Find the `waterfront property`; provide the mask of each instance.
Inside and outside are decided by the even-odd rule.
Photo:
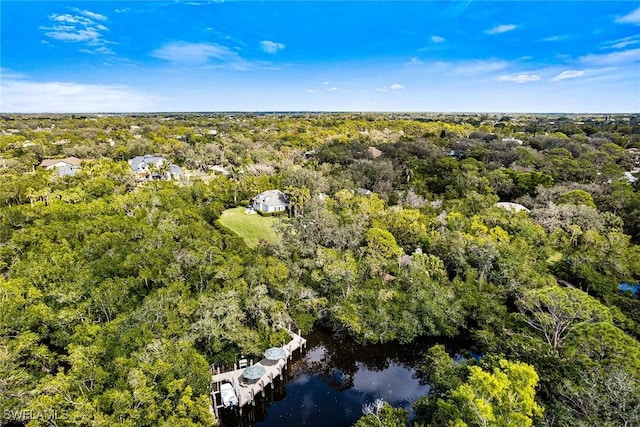
[[[264,395],[266,387],[271,384],[278,378],[283,379],[283,371],[287,369],[288,360],[292,358],[294,352],[300,348],[301,352],[306,346],[306,339],[299,334],[288,330],[292,341],[280,348],[269,349],[271,352],[265,352],[265,358],[254,364],[246,365],[247,361],[244,359],[234,365],[232,371],[222,372],[220,368],[215,366],[211,367],[213,388],[211,393],[213,414],[219,419],[219,409],[225,407],[225,403],[230,401],[229,395],[230,387],[234,391],[240,413],[242,413],[242,408],[247,405],[255,405],[256,395]]]
[[[362,406],[381,397],[392,406],[410,411],[413,403],[420,397],[428,393],[430,385],[421,382],[415,369],[423,363],[423,355],[436,341],[425,337],[406,345],[395,343],[360,345],[349,339],[338,339],[331,331],[318,327],[309,332],[304,353],[294,359],[283,373],[284,381],[277,381],[267,389],[264,397],[258,395],[255,405],[244,406],[242,417],[238,411],[221,410],[220,419],[223,426],[236,427],[253,425],[263,427],[302,426],[311,427],[352,426],[362,414]],[[460,347],[461,341],[442,342],[456,354],[467,350]]]

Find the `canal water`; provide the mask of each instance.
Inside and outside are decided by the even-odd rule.
[[[410,345],[385,344],[361,346],[347,340],[337,340],[326,331],[316,328],[307,337],[307,350],[301,355],[297,355],[290,364],[284,381],[276,381],[273,388],[268,388],[265,397],[257,399],[254,409],[245,406],[242,415],[226,412],[221,414],[222,426],[280,427],[285,426],[333,427],[352,426],[362,414],[362,406],[379,398],[383,399],[392,405],[410,410],[413,402],[429,391],[429,385],[420,382],[415,373],[427,349],[437,342],[433,340],[421,340]]]

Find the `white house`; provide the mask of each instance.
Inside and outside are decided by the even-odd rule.
[[[163,179],[167,180],[180,178],[182,174],[181,168],[177,165],[171,164],[163,157],[148,155],[138,156],[130,160],[129,163],[134,173],[145,179]]]
[[[289,208],[289,199],[285,194],[278,190],[268,190],[256,196],[252,201],[252,205],[255,210],[265,213],[271,213],[287,211]]]

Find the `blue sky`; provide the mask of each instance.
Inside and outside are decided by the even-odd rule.
[[[0,75],[0,112],[271,111],[421,111],[470,112],[640,112],[640,1],[447,1],[375,2],[309,1],[305,2],[201,1],[112,2],[108,1],[0,1],[1,28]]]

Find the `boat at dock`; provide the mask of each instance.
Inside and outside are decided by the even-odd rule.
[[[275,379],[283,377],[283,371],[287,369],[287,363],[292,357],[294,351],[304,349],[307,340],[299,334],[289,330],[291,341],[282,347],[272,348],[265,351],[265,358],[254,364],[252,360],[250,366],[244,367],[245,362],[234,366],[232,371],[222,372],[219,368],[212,365],[211,369],[213,389],[211,393],[212,403],[212,411],[215,417],[219,419],[219,408],[237,408],[241,415],[244,405],[255,405],[256,395],[265,395],[265,387],[273,385]],[[235,404],[228,406],[225,400],[225,395],[230,403],[235,396]]]
[[[233,386],[231,383],[225,382],[220,385],[220,391],[222,404],[224,408],[232,408],[238,406],[239,401]]]

